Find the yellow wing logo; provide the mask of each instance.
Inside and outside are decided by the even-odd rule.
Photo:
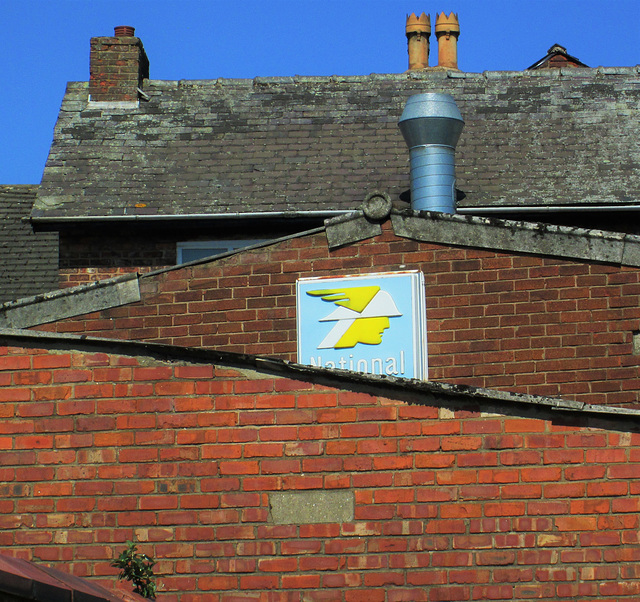
[[[377,345],[381,343],[384,331],[390,327],[389,318],[402,316],[389,293],[381,290],[379,286],[360,287],[315,290],[306,292],[310,296],[322,298],[323,301],[333,303],[337,306],[335,310],[320,320],[322,322],[336,321],[336,324],[318,346],[318,349],[332,348],[337,349],[354,347],[358,343]]]

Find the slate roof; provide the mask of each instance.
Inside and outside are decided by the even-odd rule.
[[[386,190],[393,199],[407,198],[409,183],[408,152],[396,124],[409,95],[430,91],[452,93],[466,122],[456,154],[460,207],[578,204],[623,204],[640,202],[640,145],[637,134],[640,124],[640,76],[638,67],[589,69],[579,68],[516,72],[487,72],[480,74],[438,70],[391,75],[337,77],[257,78],[253,80],[148,81],[143,89],[149,98],[134,109],[88,105],[88,83],[69,83],[32,217],[39,219],[117,217],[342,210],[355,209],[372,189]]]
[[[58,287],[58,233],[35,233],[27,220],[36,195],[37,186],[20,185],[12,186],[0,186],[0,303],[38,294]]]

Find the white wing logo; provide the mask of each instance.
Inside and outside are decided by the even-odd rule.
[[[384,331],[390,327],[389,318],[402,316],[390,294],[376,286],[316,290],[306,292],[310,296],[321,297],[323,301],[333,303],[337,306],[334,311],[318,321],[323,322],[337,322],[317,347],[319,349],[332,349],[351,348],[360,343],[371,345],[381,344]]]

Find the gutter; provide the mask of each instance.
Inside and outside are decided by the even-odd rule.
[[[636,211],[640,211],[640,205],[635,204],[633,205],[555,205],[551,206],[545,205],[512,206],[470,207],[457,208],[457,212],[463,214],[493,214],[516,213],[541,213],[588,212],[600,212],[604,211],[611,212]]]
[[[309,218],[327,219],[338,216],[346,215],[358,210],[358,207],[350,209],[340,210],[326,210],[282,212],[234,212],[214,214],[199,213],[195,214],[147,215],[113,215],[91,216],[32,216],[28,218],[23,218],[23,221],[34,223],[53,223],[66,222],[70,223],[107,222],[122,222],[126,221],[139,222],[198,220],[244,219],[259,218],[279,218],[284,219]],[[640,211],[640,204],[631,205],[538,205],[514,206],[458,207],[455,212],[466,215],[500,214],[511,213],[518,214],[531,213],[596,212],[606,211],[611,212]]]
[[[92,222],[121,222],[126,221],[139,222],[197,220],[217,220],[261,218],[273,218],[292,219],[309,217],[323,219],[351,213],[356,209],[343,210],[307,211],[279,212],[233,212],[218,214],[209,214],[203,213],[199,214],[143,215],[64,216],[31,216],[24,221],[40,223],[77,222],[81,223]]]

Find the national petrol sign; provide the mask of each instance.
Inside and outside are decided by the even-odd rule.
[[[304,278],[297,281],[297,318],[298,362],[310,365],[410,378],[427,379],[426,320],[423,276],[421,272],[406,272],[382,273],[343,277]]]

